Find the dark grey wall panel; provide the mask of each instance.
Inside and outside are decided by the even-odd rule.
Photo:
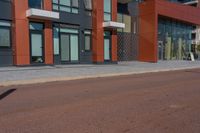
[[[12,20],[12,7],[11,2],[7,2],[4,0],[0,0],[0,19]]]
[[[12,7],[11,2],[4,0],[0,0],[0,19],[5,20],[12,20]],[[0,66],[9,66],[13,65],[13,59],[12,50],[10,49],[6,49],[0,48]]]
[[[9,66],[13,65],[13,61],[12,50],[4,49],[0,49],[0,66]]]
[[[92,29],[92,17],[86,14],[84,6],[83,0],[80,0],[79,14],[76,14],[64,12],[60,12],[60,18],[61,19],[53,21],[56,23],[72,25],[76,25],[79,29],[79,55],[80,63],[91,63],[92,61],[92,52],[85,52],[84,49],[84,30]],[[54,57],[54,62],[55,64],[59,64],[59,57],[55,56]]]

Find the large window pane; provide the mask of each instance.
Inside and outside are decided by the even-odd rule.
[[[54,28],[54,55],[59,55],[59,28]]]
[[[111,14],[108,13],[104,13],[104,21],[111,21]]]
[[[71,45],[71,61],[78,61],[79,57],[77,56],[79,56],[78,51],[79,47],[78,49],[78,35],[71,35],[70,41]]]
[[[91,36],[87,35],[85,37],[85,49],[86,51],[90,51],[91,50],[90,46],[91,48]]]
[[[125,24],[125,27],[124,32],[126,32],[130,33],[131,31],[131,16],[125,15],[124,16],[123,20]]]
[[[110,60],[110,39],[106,39],[105,37],[104,42],[104,60]]]
[[[104,0],[104,12],[111,13],[111,0]]]
[[[84,0],[84,5],[87,10],[92,10],[92,0]]]
[[[43,30],[43,24],[41,23],[35,23],[31,22],[29,26],[31,27],[28,27],[32,30]]]
[[[60,4],[63,5],[67,6],[71,6],[71,0],[60,0]]]
[[[78,7],[79,9],[79,0],[53,0],[53,9],[57,11],[67,12],[71,13],[78,14],[79,10]]]
[[[111,0],[104,0],[104,21],[111,21]]]
[[[69,52],[70,54],[70,40],[69,42],[70,38],[69,35],[63,34],[61,34],[61,60],[64,61],[69,61],[70,59]]]
[[[72,7],[79,7],[79,0],[72,0]]]
[[[6,28],[1,28],[0,26],[0,47],[10,47],[11,43],[10,38],[10,29]]]

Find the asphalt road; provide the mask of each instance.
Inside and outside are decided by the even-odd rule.
[[[105,78],[101,78],[81,80],[30,85],[22,86],[0,87],[0,133],[200,133],[200,69],[189,70],[168,72],[154,73],[126,76]]]

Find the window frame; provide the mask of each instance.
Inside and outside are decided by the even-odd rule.
[[[74,0],[70,0],[70,6],[66,5],[60,4],[60,0],[56,0],[59,2],[57,3],[56,3],[52,0],[52,7],[53,11],[62,12],[74,14],[79,14],[80,10],[80,0],[78,0],[78,7],[72,6],[72,1]],[[61,10],[60,6],[61,7],[69,8],[70,10],[70,12]],[[73,9],[75,9],[79,12],[75,13],[73,12]],[[54,9],[54,5],[58,6],[58,9]]]
[[[41,0],[41,8],[35,8],[33,9],[44,9],[44,0]],[[33,8],[33,7],[30,6],[29,0],[28,1],[28,6],[29,8]]]
[[[86,3],[85,4],[86,0],[83,0],[85,12],[86,12],[86,15],[91,16],[92,16],[93,6],[93,0],[90,0],[91,4],[91,9],[87,8]]]
[[[9,41],[10,45],[8,46],[1,46],[0,44],[0,48],[3,49],[8,49],[12,48],[12,33],[11,26],[0,26],[0,29],[5,29],[9,30],[9,37],[10,43]],[[8,23],[9,23],[9,22],[8,21]],[[11,22],[10,23],[11,25]]]
[[[105,9],[105,5],[103,9],[104,13],[104,20],[105,22],[110,21],[112,21],[112,9],[113,11],[112,6],[112,0],[110,0],[110,12],[106,12]],[[107,15],[105,14],[110,15],[110,20],[105,20],[105,15]],[[106,0],[104,0],[104,4],[102,5],[104,5]]]
[[[87,52],[91,52],[92,50],[92,30],[84,30],[84,51]],[[89,44],[90,48],[91,49],[86,49],[86,37],[89,37],[90,39],[90,46]],[[90,32],[91,33],[86,33],[86,32]]]

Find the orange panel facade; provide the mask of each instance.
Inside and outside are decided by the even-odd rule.
[[[112,38],[111,36],[112,42],[111,40],[112,43],[112,47],[111,45],[112,48],[112,52],[111,50],[112,56],[112,60],[113,62],[117,62],[117,30],[115,29],[113,29],[112,34]],[[112,0],[112,21],[115,21],[116,23],[117,19],[117,0]]]
[[[116,29],[105,29],[103,28],[104,16],[104,5],[103,0],[93,0],[93,13],[92,17],[93,29],[92,43],[93,47],[93,62],[98,63],[103,63],[104,61],[104,30],[110,31],[112,32],[111,39],[111,49],[112,47],[111,54],[111,60],[112,62],[116,62],[117,60],[117,34]],[[117,0],[112,0],[112,21],[117,21]]]
[[[14,13],[13,20],[14,18],[13,25],[13,49],[14,61],[14,65],[22,66],[25,65],[29,65],[31,64],[30,57],[30,46],[29,27],[29,22],[32,21],[36,22],[40,22],[44,23],[44,46],[45,64],[53,64],[53,43],[52,26],[52,22],[50,21],[45,21],[34,19],[34,20],[26,18],[26,12],[28,9],[28,0],[18,1],[20,0],[14,0],[13,6],[14,4],[14,8],[13,15]],[[52,4],[48,1],[50,0],[45,0],[44,3],[44,9],[47,10],[52,10]]]
[[[26,11],[28,8],[28,1],[25,0],[21,1],[17,0],[13,0],[13,5],[15,5],[13,8],[14,21],[13,28],[13,49],[14,61],[14,65],[29,65],[30,63],[30,53],[29,36],[29,21],[26,17]]]
[[[92,38],[92,42],[93,58],[93,62],[97,63],[100,62],[104,62],[104,50],[103,46],[104,42],[104,30],[102,26],[104,16],[103,18],[103,0],[93,0],[93,7],[92,22],[93,20],[92,25],[93,29]]]
[[[44,39],[45,41],[44,40],[45,49],[44,47],[45,51],[45,64],[53,64],[53,34],[52,25],[52,21],[45,21],[44,24],[45,24],[44,35]],[[44,0],[44,9],[50,11],[52,10],[52,6],[51,2],[48,1],[50,0]]]

